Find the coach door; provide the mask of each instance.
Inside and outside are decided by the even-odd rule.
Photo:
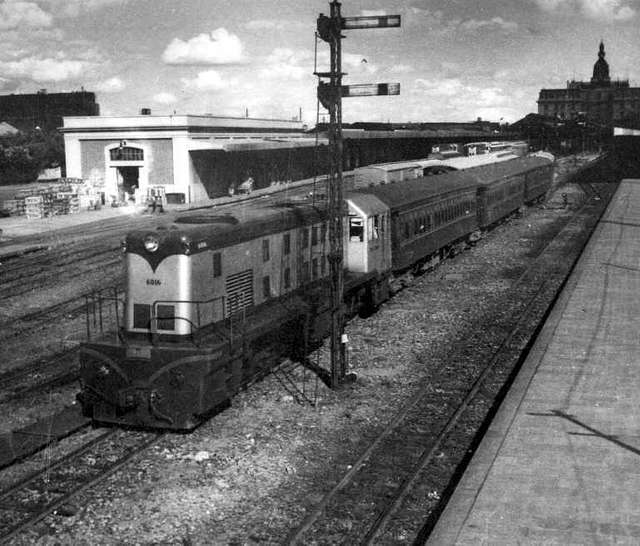
[[[374,196],[366,194],[352,194],[347,200],[349,208],[347,241],[345,246],[346,250],[346,262],[348,271],[366,273],[376,271],[387,271],[391,265],[389,217],[389,210],[387,206]]]

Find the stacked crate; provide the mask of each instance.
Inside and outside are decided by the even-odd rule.
[[[71,188],[66,187],[62,187],[64,191],[58,191],[55,195],[53,202],[53,215],[69,214],[72,210],[72,203],[77,206],[77,210],[74,210],[76,213],[79,209],[79,202],[77,198],[77,194],[71,192]]]
[[[43,195],[37,195],[35,196],[29,196],[24,198],[25,206],[25,211],[26,217],[30,219],[43,218],[45,213]]]
[[[25,215],[25,202],[24,198],[15,198],[17,199],[5,200],[3,204],[2,208],[8,212],[12,216],[18,216]]]
[[[68,213],[70,214],[74,214],[80,212],[80,201],[77,195],[78,194],[75,194],[69,198],[69,204]]]

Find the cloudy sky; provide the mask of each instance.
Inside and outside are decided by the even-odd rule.
[[[154,113],[203,114],[242,116],[291,119],[302,109],[304,121],[314,124],[316,117],[314,62],[314,32],[318,13],[330,11],[327,0],[0,0],[0,93],[31,93],[43,88],[49,91],[95,90],[103,115],[133,115],[146,106]],[[604,40],[613,78],[631,79],[631,86],[640,86],[640,0],[343,0],[342,15],[401,14],[402,28],[347,31],[343,46],[344,83],[401,82],[401,96],[346,99],[343,103],[344,121],[465,121],[477,118],[514,121],[535,110],[540,87],[565,87],[567,79],[590,79],[600,39]],[[328,45],[318,43],[319,69],[326,69]]]

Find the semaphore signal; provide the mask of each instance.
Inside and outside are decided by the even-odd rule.
[[[330,46],[330,72],[314,72],[320,79],[317,92],[318,100],[329,113],[329,124],[328,129],[329,153],[328,206],[330,247],[328,257],[331,270],[332,321],[331,342],[331,386],[336,387],[345,379],[346,372],[343,297],[344,288],[343,259],[343,238],[342,155],[343,151],[342,132],[342,98],[384,95],[400,95],[400,83],[386,83],[342,85],[341,50],[342,30],[349,30],[399,27],[401,23],[400,15],[341,17],[341,3],[335,0],[330,3],[330,16],[320,14],[317,20],[317,35]]]

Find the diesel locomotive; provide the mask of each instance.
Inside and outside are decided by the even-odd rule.
[[[322,344],[330,329],[330,279],[327,212],[323,205],[281,201],[274,197],[238,204],[230,214],[218,214],[215,210],[186,212],[174,222],[151,231],[131,231],[123,242],[126,282],[124,314],[117,340],[97,340],[81,344],[80,353],[83,413],[101,423],[188,431],[230,403],[231,397],[250,382],[266,374],[284,357],[300,361]],[[478,238],[483,232],[524,205],[544,197],[553,179],[553,161],[545,157],[524,157],[476,168],[357,189],[345,193],[344,250],[345,289],[344,298],[347,314],[376,307],[389,298],[394,279],[427,266],[455,246]]]

